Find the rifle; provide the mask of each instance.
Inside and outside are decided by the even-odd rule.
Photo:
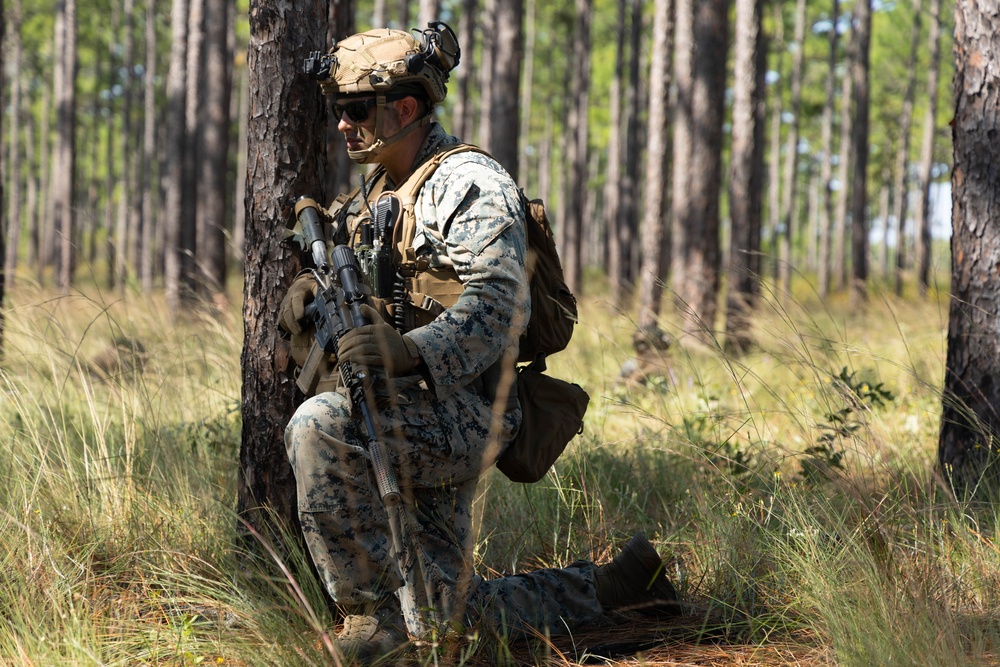
[[[329,262],[318,206],[312,198],[301,197],[296,204],[295,213],[300,225],[304,242],[311,252],[314,265],[312,272],[319,286],[315,299],[305,310],[316,327],[315,340],[296,381],[303,393],[311,394],[329,366],[330,355],[337,353],[340,338],[349,330],[370,324],[359,308],[366,299],[366,290],[359,274],[358,263],[353,250],[347,245],[336,245],[331,252]],[[400,491],[367,396],[370,377],[367,368],[355,367],[350,362],[338,361],[342,382],[348,390],[353,405],[360,410],[368,442],[368,452],[375,475],[378,491],[384,505],[388,507],[398,504],[400,500]]]

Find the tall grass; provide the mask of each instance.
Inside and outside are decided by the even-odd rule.
[[[789,299],[766,294],[753,325],[758,347],[740,359],[727,358],[717,347],[686,344],[690,324],[674,312],[663,324],[678,340],[645,383],[620,381],[619,369],[631,356],[632,319],[598,297],[586,301],[571,349],[550,360],[550,372],[583,384],[593,397],[585,429],[541,483],[515,485],[495,471],[482,481],[478,566],[485,575],[562,565],[581,556],[604,561],[636,531],[644,529],[665,556],[683,597],[723,626],[726,640],[743,645],[802,644],[820,661],[852,665],[979,664],[992,661],[999,633],[996,616],[999,569],[996,511],[956,502],[934,476],[947,309],[937,300],[917,303],[875,293],[867,314],[836,303],[824,309],[806,293]],[[286,564],[295,586],[277,565],[241,555],[234,509],[239,436],[239,362],[242,328],[237,310],[196,309],[181,322],[168,321],[161,300],[133,293],[113,298],[96,294],[57,295],[21,286],[11,297],[0,381],[0,539],[5,547],[0,577],[0,663],[21,665],[98,664],[211,664],[262,665],[331,664],[324,640],[334,621],[301,552]],[[507,646],[484,640],[467,642],[458,662],[489,664],[514,661]],[[432,665],[445,654],[422,646],[415,662]],[[572,659],[539,654],[538,664],[564,664]],[[111,348],[118,363],[101,361]]]

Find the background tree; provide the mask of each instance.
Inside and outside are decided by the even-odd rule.
[[[747,351],[752,343],[750,317],[758,288],[762,195],[761,133],[757,131],[764,121],[758,110],[761,94],[758,51],[760,47],[763,0],[736,0],[734,59],[734,89],[731,139],[732,143],[729,182],[729,197],[731,226],[726,319],[726,349],[738,353]]]
[[[651,70],[647,147],[645,173],[644,217],[642,227],[642,267],[640,273],[639,309],[638,324],[641,329],[650,329],[657,326],[661,308],[663,287],[669,273],[671,245],[668,188],[670,137],[669,99],[671,80],[671,55],[674,30],[672,23],[674,4],[672,0],[655,0],[654,7]]]
[[[173,0],[171,7],[171,36],[170,59],[166,85],[167,104],[166,115],[166,153],[164,157],[164,213],[162,217],[164,254],[164,286],[168,307],[173,314],[179,312],[182,286],[182,229],[184,217],[184,179],[186,139],[185,111],[187,89],[185,85],[188,17],[188,0]]]
[[[523,0],[503,0],[495,3],[492,12],[495,29],[493,47],[494,59],[488,82],[490,88],[488,113],[483,116],[482,123],[489,126],[487,149],[511,175],[514,180],[518,182],[519,150],[519,112],[523,33],[522,28],[524,9]]]
[[[817,289],[821,297],[827,297],[829,290],[830,247],[831,228],[834,211],[832,183],[833,149],[833,124],[839,35],[838,24],[840,7],[839,0],[832,0],[831,15],[832,19],[828,33],[829,46],[828,63],[824,88],[825,94],[822,117],[822,152],[820,173],[823,201],[820,211]]]
[[[7,285],[13,285],[21,230],[21,190],[20,183],[21,161],[21,131],[20,133],[22,79],[15,74],[10,83],[10,117],[9,128],[10,146],[7,170],[12,186],[8,195],[9,204],[6,230],[1,235],[0,244],[6,244],[3,256],[4,266],[4,278]],[[8,23],[0,20],[0,26],[5,26],[9,32],[7,36],[11,71],[17,73],[21,71],[22,49],[20,36],[21,26],[21,0],[13,0]],[[0,309],[2,309],[2,300],[3,290],[0,288]],[[4,54],[4,49],[0,47],[0,54]],[[0,65],[0,73],[6,71]],[[0,27],[0,34],[5,31]]]
[[[312,195],[322,202],[325,173],[325,105],[318,85],[301,74],[303,55],[325,48],[328,16],[326,2],[299,2],[292,8],[271,0],[253,0],[250,9],[250,40],[248,60],[252,112],[248,127],[246,260],[244,282],[244,344],[241,360],[243,375],[242,398],[242,440],[238,486],[238,511],[258,528],[269,525],[261,508],[271,508],[279,520],[293,526],[297,523],[294,481],[283,444],[283,430],[298,400],[293,374],[294,365],[287,344],[280,339],[275,316],[283,296],[300,265],[298,253],[283,242],[282,231],[292,213],[292,202],[300,195]]]
[[[722,131],[725,85],[729,2],[725,0],[698,1],[692,7],[690,28],[682,28],[682,8],[688,0],[680,0],[677,6],[677,42],[679,51],[683,31],[691,35],[689,69],[682,72],[679,53],[677,75],[679,100],[682,95],[689,96],[684,114],[678,114],[677,123],[684,123],[689,147],[686,170],[674,180],[674,257],[676,290],[685,310],[685,318],[692,333],[703,332],[714,333],[720,270],[719,209],[722,162]],[[682,189],[685,201],[678,206]]]
[[[995,6],[973,0],[957,0],[955,7],[955,110],[953,126],[954,164],[952,174],[952,278],[944,393],[938,459],[947,477],[960,494],[974,490],[987,473],[987,487],[995,492],[1000,476],[996,464],[1000,441],[1000,324],[1000,287],[996,280],[996,269],[1000,262],[1000,221],[995,213],[1000,209],[1000,142],[996,141],[1000,120],[1000,14]]]
[[[561,251],[567,284],[571,290],[578,294],[582,291],[583,258],[582,247],[585,238],[584,234],[589,155],[588,106],[589,102],[592,0],[576,0],[573,47],[570,56],[569,66],[571,82],[566,142],[567,146],[568,180],[566,187],[564,229],[561,238]]]
[[[869,66],[871,19],[871,0],[856,0],[854,22],[855,48],[851,65],[852,92],[854,107],[852,122],[853,168],[851,210],[852,232],[852,264],[853,272],[852,297],[855,303],[863,303],[867,298],[868,261],[867,172],[869,152]]]
[[[52,166],[51,197],[53,208],[53,228],[57,231],[59,239],[59,259],[56,284],[64,291],[70,290],[76,258],[75,254],[76,210],[73,204],[76,154],[75,138],[76,114],[76,97],[75,93],[77,66],[76,33],[76,0],[59,0],[56,13],[56,66],[53,78],[56,104],[57,136]]]
[[[916,78],[916,66],[921,30],[921,0],[913,0],[913,25],[907,69],[908,73],[903,100],[902,114],[899,119],[899,141],[895,169],[895,179],[892,189],[895,194],[893,213],[896,223],[896,256],[894,282],[894,291],[897,296],[902,295],[903,283],[903,274],[906,264],[906,218],[908,211],[908,179],[910,144],[910,132],[912,121]]]
[[[0,271],[0,358],[2,358],[4,336],[5,308],[6,262],[7,258],[6,249],[6,229],[0,223],[0,262],[4,263]],[[3,36],[4,30],[0,28],[0,72],[4,71],[5,58],[4,41]],[[7,26],[4,17],[4,0],[0,0],[0,26]],[[4,195],[2,179],[0,179],[0,211],[3,207]],[[2,114],[0,114],[0,136],[2,136],[3,121]],[[0,90],[0,108],[3,108],[3,99],[2,90]]]
[[[790,290],[792,268],[791,249],[796,206],[797,188],[799,133],[801,125],[801,105],[804,70],[806,7],[806,0],[796,0],[795,11],[792,59],[792,67],[790,84],[791,98],[789,109],[791,120],[786,144],[784,170],[782,177],[781,225],[776,233],[778,237],[777,267],[778,289],[781,294],[788,294]]]
[[[231,27],[231,0],[204,0],[204,64],[205,78],[210,84],[205,86],[199,98],[203,106],[199,147],[202,152],[198,164],[198,202],[196,236],[199,276],[197,283],[204,298],[219,298],[225,296],[226,273],[226,223],[229,206],[228,172],[232,57],[229,52],[228,44]]]
[[[930,0],[929,33],[928,37],[929,53],[927,88],[927,106],[924,120],[919,168],[919,192],[915,214],[916,222],[915,263],[916,261],[918,289],[921,296],[926,296],[929,285],[931,250],[930,192],[933,158],[937,121],[938,84],[940,61],[941,0]]]

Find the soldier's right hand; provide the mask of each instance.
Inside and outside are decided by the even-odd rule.
[[[310,272],[297,277],[290,286],[279,308],[278,323],[281,328],[293,335],[301,334],[303,330],[303,321],[306,315],[306,308],[314,299],[318,289],[318,284]]]

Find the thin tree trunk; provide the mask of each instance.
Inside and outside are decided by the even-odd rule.
[[[781,151],[782,101],[781,90],[778,82],[784,81],[783,56],[785,49],[781,3],[772,3],[774,28],[773,47],[771,52],[775,54],[777,61],[774,68],[778,75],[777,82],[771,86],[769,115],[771,119],[770,132],[770,142],[768,170],[768,222],[771,233],[773,271],[769,272],[778,282],[779,263],[775,261],[781,217]]]
[[[214,299],[225,294],[226,268],[226,232],[228,213],[227,183],[229,144],[231,80],[231,62],[228,51],[228,34],[231,27],[230,0],[205,0],[204,11],[204,76],[211,84],[204,87],[202,104],[203,128],[198,165],[198,182],[197,231],[196,244],[200,279],[198,284],[204,296]]]
[[[147,0],[145,19],[145,47],[143,151],[143,158],[139,167],[138,183],[142,191],[142,209],[139,227],[141,231],[140,268],[143,289],[146,293],[153,288],[154,268],[154,231],[157,225],[156,216],[159,187],[156,186],[154,163],[157,157],[156,142],[156,89],[155,85],[156,71],[156,0]]]
[[[760,80],[758,69],[763,0],[736,0],[734,59],[734,95],[733,99],[729,193],[731,226],[726,319],[726,346],[728,350],[739,353],[747,352],[753,342],[750,315],[754,307],[758,277],[752,267],[752,259],[759,249],[759,239],[761,204],[761,175],[756,159],[759,153],[757,124],[759,120],[757,109],[761,95],[758,85]]]
[[[852,92],[854,103],[854,116],[852,120],[852,139],[854,159],[852,186],[852,248],[853,276],[852,301],[857,307],[867,301],[868,260],[868,231],[869,225],[866,213],[867,203],[867,169],[869,154],[869,114],[870,74],[869,67],[871,24],[871,0],[857,0],[855,19],[856,49],[851,68]]]
[[[5,244],[3,272],[7,288],[14,285],[22,225],[21,189],[22,177],[21,149],[22,143],[20,121],[22,116],[21,105],[21,95],[23,79],[19,74],[22,66],[21,19],[21,0],[14,0],[9,21],[9,50],[11,70],[15,73],[11,80],[10,119],[10,148],[7,169],[10,184],[7,234],[0,242]],[[3,283],[0,283],[0,311],[2,311]],[[0,20],[0,26],[4,26],[4,22]],[[0,34],[4,30],[0,27]],[[4,71],[0,65],[0,72]]]
[[[383,28],[388,26],[387,0],[374,0],[372,22],[373,28]]]
[[[3,355],[5,324],[5,316],[6,268],[6,236],[0,223],[0,262],[4,262],[4,266],[0,266],[0,359]],[[0,72],[5,71],[5,65],[3,37],[5,23],[4,14],[4,1],[0,0]],[[4,195],[2,178],[0,181],[0,211],[2,211]],[[3,108],[2,86],[0,86],[0,108]],[[3,114],[0,114],[0,136],[2,136],[2,118]],[[15,115],[18,107],[14,108]]]
[[[130,268],[128,264],[128,248],[130,241],[128,235],[134,184],[132,177],[132,168],[134,164],[134,138],[132,134],[132,78],[134,42],[133,37],[134,15],[134,0],[124,0],[123,7],[122,63],[118,71],[122,75],[121,83],[123,90],[122,104],[119,113],[121,120],[120,156],[121,168],[119,187],[118,209],[115,218],[116,222],[114,230],[115,267],[114,284],[120,289],[124,289]],[[117,81],[119,77],[117,73],[113,78]]]
[[[908,75],[903,104],[903,109],[899,124],[900,128],[900,140],[896,163],[896,180],[893,186],[895,197],[894,213],[897,223],[895,277],[894,291],[897,296],[902,295],[903,283],[903,274],[906,267],[906,251],[907,243],[906,220],[908,204],[908,177],[910,142],[910,133],[912,122],[916,77],[916,63],[920,39],[922,2],[918,0],[913,1],[913,32],[907,68]]]
[[[288,287],[300,267],[298,254],[284,242],[281,231],[292,214],[290,203],[299,196],[320,192],[325,181],[324,107],[319,86],[299,73],[302,55],[322,48],[327,34],[328,11],[324,2],[305,2],[289,6],[269,0],[252,0],[250,8],[250,40],[248,61],[252,112],[248,126],[247,221],[247,256],[244,281],[244,346],[242,356],[242,405],[243,425],[238,482],[238,512],[259,530],[272,527],[268,507],[285,526],[297,526],[295,483],[283,444],[283,430],[298,400],[293,374],[294,366],[287,344],[281,340],[274,315]]]
[[[795,47],[791,77],[791,114],[793,119],[790,125],[786,150],[785,170],[783,176],[782,195],[782,221],[779,233],[778,273],[779,279],[779,293],[784,295],[791,294],[791,246],[796,207],[799,133],[800,125],[805,33],[806,13],[806,0],[797,0],[796,4],[794,38]]]
[[[478,0],[462,0],[458,35],[462,45],[462,52],[461,61],[456,72],[456,86],[452,128],[457,137],[467,141],[472,134],[472,106],[470,98],[470,84],[476,71],[474,57],[477,32],[475,28]]]
[[[535,182],[538,178],[532,179],[529,172],[528,153],[524,146],[533,145],[531,139],[532,105],[534,90],[534,67],[536,32],[536,0],[527,0],[525,21],[524,52],[520,93],[520,136],[518,156],[518,173],[523,183]]]
[[[523,47],[522,25],[524,8],[522,0],[503,0],[496,3],[493,13],[494,28],[494,51],[501,56],[495,57],[489,78],[490,92],[490,103],[488,108],[484,107],[483,125],[489,124],[489,142],[483,144],[517,183],[519,176],[518,172],[520,124],[518,105]]]
[[[842,291],[846,285],[846,279],[848,264],[847,248],[848,230],[848,205],[850,190],[850,170],[854,161],[853,145],[851,141],[852,131],[852,99],[853,95],[852,80],[850,74],[845,74],[842,79],[838,177],[840,187],[837,198],[837,210],[834,220],[834,242],[832,268],[834,291]],[[848,62],[852,62],[856,50],[854,24],[852,16],[852,29],[848,44]]]
[[[493,129],[490,117],[494,89],[491,83],[493,69],[495,66],[497,42],[496,20],[497,4],[503,0],[484,0],[482,11],[479,18],[480,34],[482,38],[481,61],[478,72],[479,101],[477,133],[477,145],[488,149],[492,144],[492,133]]]
[[[573,41],[570,104],[567,128],[569,180],[565,227],[565,233],[561,255],[563,259],[567,283],[571,290],[579,295],[582,291],[582,245],[584,238],[584,218],[589,160],[588,123],[591,25],[593,0],[576,0],[575,28]]]
[[[689,124],[690,150],[686,180],[679,185],[686,190],[687,207],[674,206],[674,257],[683,269],[678,271],[678,294],[687,312],[685,326],[688,332],[705,343],[705,337],[714,338],[721,257],[719,233],[719,205],[721,186],[721,159],[728,23],[728,0],[700,0],[694,3],[691,15],[690,90],[689,114],[686,119]],[[681,32],[681,7],[685,2],[678,2],[678,45]],[[679,190],[675,179],[675,198]]]
[[[626,235],[621,231],[622,179],[622,167],[624,148],[622,113],[624,98],[622,94],[624,73],[625,57],[626,9],[629,0],[617,0],[615,54],[610,93],[610,118],[604,193],[604,213],[603,217],[608,233],[608,275],[612,301],[619,304],[625,291],[624,284],[624,274],[625,254],[629,248],[624,243]]]
[[[832,186],[833,140],[833,120],[835,99],[836,70],[838,58],[838,22],[840,10],[839,0],[832,0],[832,23],[828,38],[829,47],[828,62],[825,84],[825,97],[823,109],[821,138],[823,155],[820,175],[823,198],[823,202],[819,212],[819,247],[817,261],[817,271],[818,293],[823,299],[829,295],[830,251],[831,226],[834,213],[834,200]]]
[[[940,66],[940,8],[941,0],[931,0],[930,7],[929,50],[928,80],[926,97],[928,104],[924,121],[919,171],[920,192],[917,202],[915,217],[918,228],[916,235],[916,256],[918,289],[921,296],[926,296],[929,286],[929,279],[931,248],[930,211],[930,191],[935,138],[938,95],[938,82]]]
[[[233,253],[232,258],[235,270],[242,274],[245,269],[245,258],[246,208],[243,204],[246,194],[247,155],[246,155],[249,107],[249,74],[246,67],[240,67],[237,157],[234,204]]]
[[[656,0],[653,4],[653,52],[649,90],[649,135],[646,153],[646,187],[642,228],[642,266],[639,283],[639,328],[648,330],[657,326],[660,314],[660,304],[663,298],[663,286],[667,279],[667,271],[670,266],[670,203],[667,197],[667,190],[670,150],[670,95],[671,77],[670,56],[673,50],[674,28],[672,24],[674,5],[673,0]]]
[[[639,231],[640,163],[641,153],[639,145],[639,118],[643,95],[640,72],[642,67],[642,48],[641,44],[643,29],[641,0],[630,0],[631,6],[629,73],[625,104],[624,177],[621,188],[621,209],[618,224],[621,231],[622,263],[622,290],[619,296],[624,300],[630,300],[638,271],[637,266],[637,240]]]
[[[170,60],[166,88],[167,95],[166,146],[164,177],[164,213],[162,217],[164,258],[164,285],[168,307],[172,315],[180,313],[181,303],[182,258],[181,235],[184,214],[183,203],[184,191],[183,187],[185,140],[186,134],[185,119],[187,28],[187,0],[173,0],[171,12],[171,41]]]
[[[1000,13],[995,4],[966,0],[955,1],[955,112],[952,128],[954,156],[952,175],[952,275],[945,382],[939,444],[939,465],[960,496],[976,492],[994,501],[1000,484],[998,461],[1000,429],[1000,329],[1000,285],[995,278],[1000,246],[1000,226],[996,212],[1000,209],[1000,143],[995,135],[1000,124]]]
[[[180,244],[181,248],[181,298],[190,301],[200,291],[199,278],[201,273],[198,265],[202,261],[201,250],[197,245],[197,227],[200,190],[204,187],[199,181],[199,164],[204,158],[205,123],[204,114],[204,94],[207,84],[202,74],[204,70],[205,6],[207,0],[189,0],[188,17],[185,81],[187,85],[185,119],[185,147],[183,161],[184,167],[182,178],[183,195]]]
[[[54,262],[54,240],[53,219],[54,203],[52,195],[52,174],[55,157],[54,145],[50,142],[52,106],[55,90],[55,80],[52,86],[42,86],[41,123],[38,134],[38,146],[40,182],[38,215],[32,236],[34,240],[34,252],[28,254],[36,264],[36,276],[39,284],[44,284],[45,270]],[[60,31],[56,30],[53,39],[53,54],[58,52],[55,48],[56,42],[61,43]],[[57,14],[56,23],[61,20]],[[59,70],[57,65],[54,72]]]
[[[419,4],[418,19],[418,28],[422,30],[426,28],[430,22],[439,20],[441,17],[441,0],[420,0]]]
[[[56,284],[64,293],[71,288],[75,264],[75,238],[76,224],[73,200],[75,185],[75,87],[77,62],[76,39],[76,0],[62,0],[57,7],[57,24],[62,36],[56,53],[57,61],[55,81],[57,129],[56,159],[53,164],[52,187],[53,209],[53,224],[59,238],[59,259]]]

